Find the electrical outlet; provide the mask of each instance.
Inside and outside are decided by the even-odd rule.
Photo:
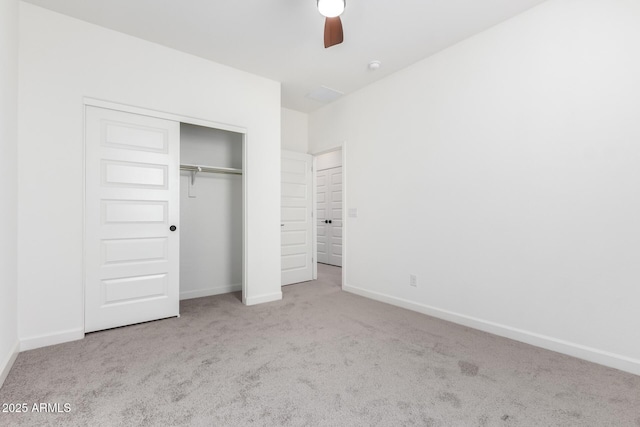
[[[417,276],[413,274],[410,274],[409,281],[409,285],[412,287],[417,287]]]

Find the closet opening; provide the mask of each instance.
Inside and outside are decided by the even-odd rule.
[[[181,226],[180,243],[180,300],[234,292],[242,302],[243,266],[243,153],[244,134],[230,131],[184,123],[180,123],[180,222]]]

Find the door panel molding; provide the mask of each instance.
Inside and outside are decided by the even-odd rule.
[[[313,201],[312,156],[307,154],[282,150],[281,173],[281,284],[285,285],[313,280]]]
[[[317,171],[316,176],[316,197],[317,257],[317,262],[337,266],[342,266],[342,229],[343,225],[342,186],[342,166],[340,166]]]
[[[85,214],[84,257],[85,333],[179,315],[179,231],[169,231],[169,224],[179,226],[179,122],[131,113],[91,106],[85,106]],[[111,143],[107,123],[129,123],[137,132],[120,132],[117,146]],[[159,141],[158,134],[165,140]]]

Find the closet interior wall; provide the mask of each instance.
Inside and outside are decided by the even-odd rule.
[[[191,185],[191,172],[181,170],[180,187],[180,299],[194,298],[242,290],[242,175],[202,172],[196,173],[194,185]],[[242,169],[242,151],[243,135],[239,133],[181,123],[180,138],[180,163],[185,164]]]

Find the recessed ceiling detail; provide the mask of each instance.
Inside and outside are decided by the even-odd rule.
[[[307,97],[313,100],[318,101],[324,103],[328,103],[336,100],[344,95],[344,93],[324,86],[322,86],[307,94]]]

